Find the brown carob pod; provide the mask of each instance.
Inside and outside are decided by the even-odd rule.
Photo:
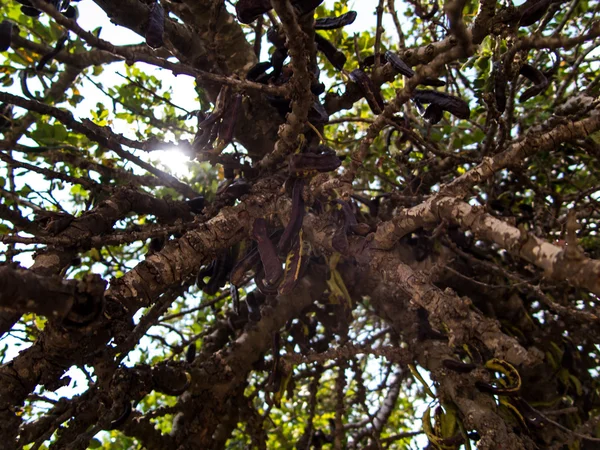
[[[339,16],[335,17],[320,18],[315,20],[315,29],[320,30],[329,30],[341,28],[345,26],[353,23],[356,19],[357,15],[357,11],[350,11],[346,13]]]
[[[300,178],[296,178],[293,183],[292,198],[292,206],[289,221],[278,243],[278,251],[283,254],[287,254],[290,250],[291,247],[301,228],[305,212],[304,205],[304,201],[302,196],[302,192],[304,187],[304,180]]]
[[[435,87],[442,87],[446,85],[446,82],[438,78],[426,77],[418,84],[425,85]]]
[[[466,363],[452,359],[446,359],[442,361],[444,367],[455,372],[462,373],[469,373],[476,369],[477,365],[470,363]]]
[[[317,8],[324,0],[292,0],[291,3],[295,9],[297,13],[301,16],[310,12]]]
[[[265,280],[269,285],[274,286],[280,279],[283,273],[282,265],[277,255],[277,252],[267,232],[267,225],[265,219],[259,218],[254,221],[252,232],[252,237],[257,243],[259,252],[265,275]]]
[[[262,83],[266,82],[261,79],[265,72],[272,67],[271,61],[266,62],[260,62],[255,65],[248,71],[246,75],[246,79],[250,81],[262,82]]]
[[[239,293],[238,288],[234,284],[230,284],[230,296],[232,300],[233,306],[233,310],[238,316],[240,313],[240,308]]]
[[[6,51],[10,48],[13,25],[11,21],[4,20],[0,25],[0,52]]]
[[[549,82],[545,75],[541,71],[534,67],[528,64],[523,64],[520,69],[519,73],[534,83],[535,85],[525,90],[519,99],[520,102],[522,103],[542,93],[548,88]]]
[[[236,123],[242,103],[242,95],[238,93],[234,95],[234,97],[227,107],[226,112],[219,127],[218,134],[218,138],[221,140],[222,144],[228,144],[233,140]]]
[[[282,295],[291,293],[299,280],[304,274],[308,266],[310,260],[311,248],[310,243],[304,237],[301,229],[294,242],[293,246],[287,255],[283,280],[278,289],[278,293]]]
[[[262,317],[259,304],[253,292],[249,292],[245,299],[248,311],[248,319],[252,322],[256,322],[260,321]]]
[[[442,92],[431,90],[416,90],[413,95],[413,99],[419,103],[434,104],[449,112],[460,119],[468,119],[470,116],[470,109],[467,102],[457,97]]]
[[[341,160],[333,153],[323,153],[319,154],[315,153],[302,153],[300,154],[295,154],[291,156],[289,166],[290,175],[299,177],[304,176],[309,176],[317,172],[329,172],[337,169],[341,164]]]
[[[196,354],[196,346],[195,342],[191,342],[193,343],[190,343],[186,351],[186,355],[185,356],[186,362],[190,364],[194,361]]]
[[[522,14],[519,22],[519,26],[528,26],[532,25],[542,19],[542,18],[547,11],[549,7],[553,0],[528,0],[522,7]]]
[[[338,70],[342,71],[346,62],[346,56],[334,46],[331,42],[321,35],[319,33],[315,33],[315,41],[317,45],[317,49],[322,52],[333,66]]]
[[[147,45],[154,49],[162,47],[164,44],[163,38],[164,30],[164,23],[165,19],[163,7],[157,2],[152,5],[150,11],[145,36]]]
[[[430,104],[426,109],[423,114],[423,118],[425,118],[429,123],[433,125],[439,123],[443,117],[443,111],[442,107],[436,104]]]
[[[396,71],[405,76],[409,78],[413,77],[415,74],[414,70],[403,61],[399,56],[394,53],[390,51],[386,51],[384,55],[385,59]]]
[[[506,73],[504,67],[503,61],[496,61],[493,66],[494,88],[494,96],[497,110],[501,113],[505,112],[507,97],[506,90],[507,86]]]
[[[249,24],[255,20],[260,16],[265,13],[271,10],[272,8],[270,0],[239,0],[236,4],[235,8],[237,17],[240,22],[245,24]]]

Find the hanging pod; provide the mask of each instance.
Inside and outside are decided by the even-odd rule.
[[[544,92],[549,86],[549,82],[545,75],[541,71],[534,67],[528,64],[523,64],[520,69],[519,73],[529,80],[535,84],[533,86],[525,90],[519,99],[521,103],[525,102],[530,99]]]
[[[163,7],[157,2],[151,6],[148,18],[148,23],[145,36],[147,45],[154,49],[162,47],[164,44],[163,38],[165,17]]]
[[[353,23],[356,19],[357,15],[357,11],[351,11],[336,17],[332,17],[320,18],[315,21],[315,30],[329,30],[341,28],[345,26]]]
[[[0,23],[0,52],[6,51],[10,48],[13,26],[13,22],[5,20]]]
[[[452,95],[433,90],[415,90],[413,97],[414,100],[420,103],[433,104],[461,119],[468,119],[470,116],[470,109],[466,101]],[[437,117],[437,111],[430,110],[429,116]]]

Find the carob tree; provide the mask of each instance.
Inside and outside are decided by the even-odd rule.
[[[100,448],[195,449],[244,448],[402,448],[427,445],[431,448],[590,449],[600,446],[599,348],[600,240],[599,173],[600,141],[599,2],[586,0],[470,1],[379,0],[371,11],[349,11],[347,1],[295,0],[96,0],[92,1],[2,0],[0,102],[0,449],[31,448],[71,449]],[[134,45],[111,42],[118,35],[82,26],[103,16],[140,36]],[[173,173],[151,155],[166,148],[188,157],[187,171]],[[375,28],[351,34],[346,27],[374,18]]]

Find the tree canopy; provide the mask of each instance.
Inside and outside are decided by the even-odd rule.
[[[592,449],[600,446],[600,302],[600,166],[600,2],[588,0],[479,0],[353,2],[345,0],[1,0],[0,51],[0,449],[124,449],[372,449],[427,448]],[[170,162],[179,155],[188,161],[176,171]],[[125,44],[119,29],[137,37]]]

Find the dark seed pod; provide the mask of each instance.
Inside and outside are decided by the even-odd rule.
[[[216,267],[216,260],[213,260],[209,265],[205,267],[200,269],[197,275],[196,284],[198,288],[203,289],[206,285],[205,281],[204,283],[204,278],[208,277],[212,277]]]
[[[542,19],[542,18],[547,11],[552,1],[553,0],[528,0],[525,4],[521,6],[522,14],[519,22],[519,26],[528,26],[532,25]]]
[[[370,77],[363,71],[359,69],[354,69],[349,75],[350,79],[359,87],[373,113],[378,114],[382,114],[385,104],[381,95],[380,89],[374,85]]]
[[[132,406],[130,402],[126,402],[124,406],[124,410],[122,414],[116,419],[112,421],[111,422],[107,428],[107,430],[114,430],[118,428],[126,422],[126,421],[129,417],[132,411]]]
[[[459,98],[442,92],[431,90],[416,90],[413,95],[413,99],[420,103],[433,104],[440,106],[443,110],[447,111],[461,119],[468,119],[470,116],[470,109],[467,103],[463,100]]]
[[[262,316],[260,310],[260,308],[254,293],[251,292],[247,294],[245,299],[248,310],[248,319],[253,322],[257,322],[261,320]]]
[[[325,90],[326,89],[324,84],[317,81],[313,81],[311,85],[311,91],[314,95],[318,96],[322,94]]]
[[[523,64],[518,72],[535,84],[540,84],[547,83],[548,80],[542,72],[536,68],[528,64]]]
[[[534,85],[523,92],[519,99],[519,102],[523,103],[532,98],[544,92],[547,88],[547,86],[543,85]]]
[[[425,21],[432,19],[439,10],[439,6],[437,1],[434,1],[433,4],[432,9],[428,12],[427,13],[419,3],[415,4],[415,11],[416,15]]]
[[[308,13],[312,11],[318,7],[324,0],[292,0],[291,2],[297,12],[300,16]]]
[[[49,52],[41,57],[36,67],[35,71],[42,71],[45,65],[50,61],[63,49],[66,42],[68,38],[68,33],[65,33],[57,42],[54,48]]]
[[[415,73],[413,69],[404,62],[399,56],[394,53],[390,51],[386,51],[384,56],[386,61],[398,72],[403,75],[409,78],[413,77]]]
[[[12,31],[13,27],[13,22],[5,20],[0,23],[0,52],[6,51],[10,48]]]
[[[167,395],[173,396],[177,396],[181,395],[188,390],[191,385],[192,377],[188,371],[184,372],[186,379],[183,385],[179,387],[165,386],[156,386],[156,390]]]
[[[196,345],[193,341],[188,347],[186,351],[186,362],[191,364],[194,360],[196,355]]]
[[[280,32],[278,28],[274,27],[270,27],[267,31],[266,35],[268,41],[272,43],[277,49],[286,49],[286,38],[284,34]]]
[[[328,30],[341,28],[348,25],[352,24],[356,19],[357,15],[357,11],[350,11],[346,13],[336,17],[318,18],[320,19],[315,20],[315,30]]]
[[[238,116],[241,109],[242,101],[242,94],[237,93],[229,104],[227,108],[226,114],[222,122],[219,127],[218,136],[220,140],[224,143],[230,143],[233,139],[235,128],[237,121]]]
[[[441,362],[445,368],[460,373],[469,373],[477,368],[476,364],[466,363],[452,359],[446,359]]]
[[[434,125],[438,123],[442,120],[443,116],[443,109],[439,105],[435,104],[430,104],[426,109],[423,114],[423,118],[427,120],[430,124]]]
[[[495,62],[493,67],[494,87],[494,93],[496,105],[497,110],[501,113],[505,112],[507,96],[506,91],[507,85],[506,74],[502,60]]]
[[[238,19],[241,23],[248,24],[254,21],[260,16],[265,13],[266,13],[272,9],[271,5],[270,0],[239,0],[236,5],[236,14]]]
[[[240,308],[239,295],[238,289],[236,285],[230,284],[230,294],[232,301],[233,305],[233,309],[236,314],[239,315]]]
[[[518,393],[507,390],[497,387],[485,382],[480,381],[476,381],[475,386],[479,391],[487,393],[494,395],[518,395]]]
[[[219,256],[216,260],[213,272],[209,281],[203,289],[203,292],[209,295],[215,295],[226,283],[233,265],[233,258],[230,250],[228,250]]]
[[[264,269],[266,282],[272,286],[276,285],[283,273],[282,265],[277,255],[275,247],[269,237],[267,231],[267,225],[265,219],[259,218],[254,221],[252,232],[252,237],[257,243],[260,256]]]
[[[299,280],[304,274],[310,261],[311,246],[308,240],[304,239],[303,233],[301,230],[297,238],[294,242],[294,244],[286,258],[286,265],[283,280],[278,289],[279,294],[283,295],[291,293]]]
[[[360,65],[360,67],[364,69],[364,68],[369,67],[374,65],[375,61],[375,55],[369,55],[363,59]],[[380,64],[385,64],[386,61],[384,55],[379,54],[379,60]]]
[[[199,214],[201,213],[205,206],[205,199],[203,196],[199,196],[192,199],[186,201],[186,202],[190,209],[192,213]]]
[[[549,86],[549,82],[545,75],[540,71],[534,67],[528,64],[524,64],[520,69],[519,73],[534,83],[534,86],[531,87],[524,91],[519,100],[521,103],[526,101],[544,92]]]
[[[260,271],[255,275],[254,279],[257,289],[257,291],[265,296],[273,296],[277,295],[277,286],[269,285],[265,282],[264,276],[265,275],[261,265]]]
[[[250,69],[246,75],[246,79],[250,81],[255,81],[269,69],[272,67],[271,62],[259,62]]]
[[[341,160],[334,154],[299,153],[291,156],[289,166],[290,175],[295,176],[308,176],[315,172],[327,172],[335,170],[341,165]]]
[[[289,221],[280,239],[277,247],[279,252],[286,255],[289,252],[294,240],[300,231],[305,213],[304,204],[302,193],[304,186],[304,180],[298,178],[294,180],[292,195],[292,206]]]
[[[424,85],[436,87],[442,87],[446,85],[446,82],[440,79],[436,78],[425,77],[419,84]]]
[[[64,12],[63,13],[64,16],[69,19],[75,19],[77,16],[78,12],[76,7],[72,6],[68,6]]]
[[[35,18],[39,17],[41,15],[41,11],[40,11],[35,8],[28,6],[21,6],[21,11],[24,15]]]
[[[317,45],[317,49],[322,52],[333,66],[338,70],[342,71],[346,62],[346,56],[334,46],[331,42],[321,35],[315,32],[315,41]]]
[[[150,10],[146,32],[145,36],[147,45],[153,48],[161,48],[164,44],[163,38],[164,30],[164,22],[165,20],[163,7],[159,3],[155,3],[151,6]]]
[[[272,78],[276,80],[280,77],[283,67],[284,63],[288,56],[288,52],[286,48],[281,49],[277,48],[273,53],[271,59],[271,64],[273,68]]]

